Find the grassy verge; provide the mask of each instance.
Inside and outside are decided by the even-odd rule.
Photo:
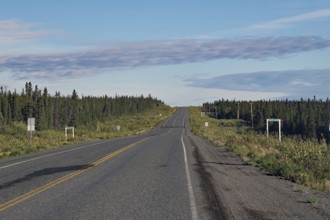
[[[265,135],[254,132],[248,127],[244,125],[244,121],[238,120],[218,120],[206,117],[201,117],[200,108],[190,107],[189,112],[191,129],[194,134],[203,137],[212,141],[219,146],[223,146],[228,150],[233,152],[242,158],[243,161],[251,164],[260,166],[261,168],[274,175],[281,176],[289,180],[324,191],[330,192],[330,147],[324,143],[320,144],[314,140],[305,141],[297,137],[286,137],[282,138],[282,142],[279,142],[277,137],[271,137],[267,138]],[[210,124],[206,129],[205,125],[206,121]]]
[[[14,123],[13,125],[5,127],[0,127],[0,158],[15,156],[38,151],[44,149],[62,147],[71,143],[96,139],[107,139],[117,137],[127,136],[142,133],[152,129],[162,121],[173,113],[176,110],[166,106],[160,106],[150,111],[134,115],[128,115],[110,118],[105,121],[98,121],[87,126],[75,128],[75,135],[74,139],[71,137],[72,133],[68,130],[68,140],[65,139],[65,134],[64,129],[56,131],[55,130],[37,131],[33,132],[32,144],[31,144],[25,123]],[[120,127],[120,131],[117,131],[118,124]]]

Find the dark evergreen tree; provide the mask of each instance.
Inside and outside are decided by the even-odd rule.
[[[55,96],[51,96],[48,92],[47,88],[44,88],[43,93],[36,84],[33,91],[32,82],[27,82],[21,94],[17,94],[16,89],[13,94],[11,91],[6,91],[6,89],[0,88],[0,125],[8,125],[16,121],[20,121],[26,123],[28,118],[32,117],[36,118],[36,130],[55,129],[61,129],[65,126],[73,126],[77,127],[95,123],[97,121],[108,120],[109,118],[127,114],[134,114],[148,110],[156,107],[163,103],[159,100],[151,97],[151,94],[147,97],[118,96],[112,97],[105,96],[101,97],[85,96],[79,97],[75,89],[70,96],[61,96],[60,92],[55,92]]]
[[[313,139],[317,138],[320,139],[325,138],[330,144],[330,134],[329,130],[330,118],[330,99],[325,100],[327,101],[317,100],[314,95],[313,99],[306,99],[308,100],[300,99],[299,101],[295,100],[287,100],[266,101],[262,100],[253,102],[249,101],[239,101],[240,111],[240,119],[244,119],[250,124],[252,123],[251,112],[251,103],[253,107],[252,113],[254,126],[252,127],[258,131],[265,132],[266,128],[266,118],[279,118],[283,120],[282,132],[287,135],[299,135],[305,139]],[[203,103],[203,111],[212,113],[210,115],[211,116],[222,119],[232,119],[237,118],[238,102],[234,100],[232,101],[222,99],[216,101],[213,103]],[[276,124],[270,124],[270,129],[276,131]]]
[[[53,125],[55,129],[59,129],[60,127],[60,115],[59,111],[60,107],[59,105],[60,94],[59,92],[55,92],[54,102],[53,109]]]

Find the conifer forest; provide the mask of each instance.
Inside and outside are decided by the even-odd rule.
[[[26,123],[28,118],[35,117],[35,129],[39,131],[53,129],[57,130],[66,126],[85,126],[92,122],[105,120],[111,117],[139,113],[153,108],[163,103],[159,100],[150,96],[146,97],[120,96],[112,97],[104,96],[100,97],[86,96],[79,97],[77,91],[74,89],[71,95],[64,96],[57,92],[53,95],[49,94],[47,88],[39,89],[37,85],[33,86],[31,82],[27,82],[21,92],[13,91],[6,91],[2,86],[0,89],[0,125],[4,126],[12,124],[15,122],[21,122]]]
[[[256,101],[231,101],[222,99],[211,103],[203,103],[203,111],[208,112],[210,116],[219,119],[242,119],[255,130],[262,133],[266,131],[266,119],[271,118],[281,119],[282,123],[282,134],[289,136],[299,136],[304,139],[317,139],[318,141],[325,140],[329,145],[330,141],[330,133],[329,129],[330,117],[330,99],[322,100],[317,100],[315,96],[313,99],[287,100],[265,101],[266,100]],[[269,130],[272,132],[278,132],[278,123],[269,123]]]

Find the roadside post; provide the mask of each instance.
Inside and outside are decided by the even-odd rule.
[[[74,138],[74,127],[65,127],[65,138],[67,142],[68,136],[67,138],[68,134],[67,136],[67,130],[72,130],[72,138]]]
[[[207,129],[209,125],[208,121],[207,123],[206,121],[204,125],[205,127],[205,133],[207,133],[207,130],[209,129]]]
[[[276,119],[270,118],[266,120],[267,135],[267,139],[269,135],[269,122],[278,122],[279,128],[279,140],[281,143],[281,119]]]
[[[30,145],[32,145],[32,131],[35,131],[35,118],[28,118],[27,125],[27,130],[29,133]]]

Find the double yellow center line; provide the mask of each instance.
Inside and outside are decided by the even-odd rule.
[[[147,140],[149,138],[145,138],[138,141],[136,142],[126,146],[96,161],[91,164],[84,167],[78,170],[52,181],[44,185],[24,194],[6,202],[2,204],[0,204],[0,212],[1,212],[28,199],[55,186],[78,175],[89,170],[98,165],[108,160],[125,151],[140,143],[141,143]]]

